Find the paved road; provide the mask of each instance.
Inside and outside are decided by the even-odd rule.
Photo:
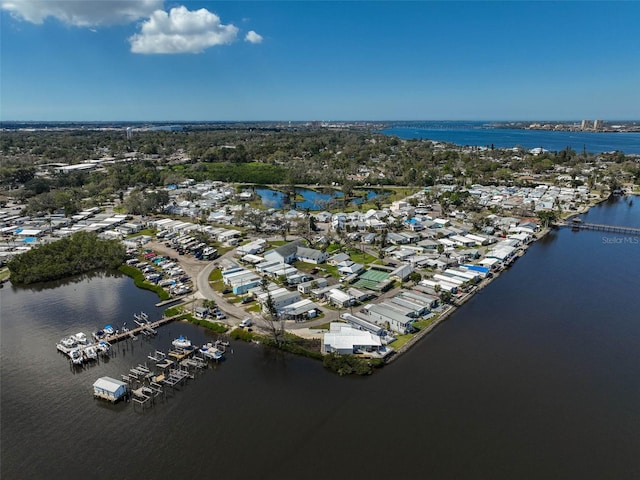
[[[249,315],[244,310],[229,302],[211,288],[208,281],[209,274],[215,268],[218,261],[223,258],[233,258],[233,251],[228,252],[224,255],[215,261],[209,262],[199,260],[190,255],[178,256],[174,250],[157,241],[152,241],[145,246],[150,248],[160,255],[176,258],[181,267],[192,280],[193,284],[193,293],[183,299],[187,303],[203,299],[215,300],[219,307],[228,317],[228,323],[232,325],[236,325],[244,318]]]
[[[268,331],[266,320],[260,314],[253,312],[248,312],[228,300],[211,287],[208,280],[211,273],[223,259],[235,260],[234,255],[235,250],[231,250],[214,261],[207,262],[196,259],[189,255],[177,256],[174,250],[157,241],[153,241],[146,245],[161,255],[177,258],[180,265],[193,282],[193,293],[184,299],[185,303],[206,299],[215,301],[219,309],[227,315],[226,323],[232,326],[237,326],[243,318],[250,316],[254,319],[254,328],[266,332]],[[285,321],[285,329],[306,336],[318,336],[306,331],[338,319],[340,314],[352,310],[348,309],[335,310],[320,306],[325,316],[318,319],[301,322]],[[388,298],[397,293],[399,289],[393,289],[381,295],[379,299]],[[354,312],[361,307],[354,307]]]

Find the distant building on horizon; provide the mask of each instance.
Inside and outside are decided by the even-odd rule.
[[[586,131],[590,131],[590,130],[594,131],[601,130],[604,128],[604,121],[602,120],[595,120],[594,119],[593,124],[591,120],[582,120],[581,123],[581,130]]]

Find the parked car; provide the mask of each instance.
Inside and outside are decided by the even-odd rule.
[[[219,320],[225,319],[227,318],[225,314],[223,312],[219,311],[216,314],[216,319]]]
[[[249,317],[247,317],[240,322],[239,326],[242,328],[248,327],[252,325],[253,323],[252,319]]]

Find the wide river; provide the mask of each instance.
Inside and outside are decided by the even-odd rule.
[[[259,345],[234,342],[225,362],[211,369],[144,413],[129,403],[114,406],[92,399],[92,383],[100,376],[120,377],[156,348],[167,351],[171,340],[181,333],[200,343],[209,335],[197,326],[181,323],[161,327],[157,338],[120,344],[113,359],[75,372],[54,347],[61,337],[81,330],[87,333],[106,324],[131,323],[133,313],[143,310],[158,319],[155,295],[136,289],[130,279],[117,276],[99,276],[32,288],[16,288],[8,284],[0,290],[1,362],[1,479],[166,479],[189,478],[262,479],[392,478],[397,479],[640,479],[640,237],[561,229],[538,242],[506,272],[396,362],[367,378],[342,378],[327,372],[319,362],[266,350]],[[595,208],[585,217],[588,221],[640,227],[640,197],[631,206],[625,198]]]
[[[628,155],[633,154],[640,154],[640,132],[599,132],[531,130],[487,127],[483,122],[437,122],[415,122],[403,125],[396,125],[381,131],[388,135],[394,135],[404,139],[426,139],[463,145],[486,147],[493,145],[497,148],[512,148],[518,146],[528,149],[541,148],[552,151],[559,151],[569,147],[578,152],[587,151],[593,153],[620,151]]]

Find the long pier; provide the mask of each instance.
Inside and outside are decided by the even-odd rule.
[[[152,332],[158,327],[175,320],[182,315],[174,315],[176,316],[165,317],[159,320],[152,322],[147,323],[143,325],[115,334],[106,337],[105,340],[110,343],[118,342],[122,340],[134,337],[140,333],[148,332],[146,333]]]
[[[585,223],[580,221],[568,221],[564,224],[572,229],[579,230],[589,230],[623,234],[628,235],[640,236],[640,228],[636,227],[619,226],[602,224]]]

